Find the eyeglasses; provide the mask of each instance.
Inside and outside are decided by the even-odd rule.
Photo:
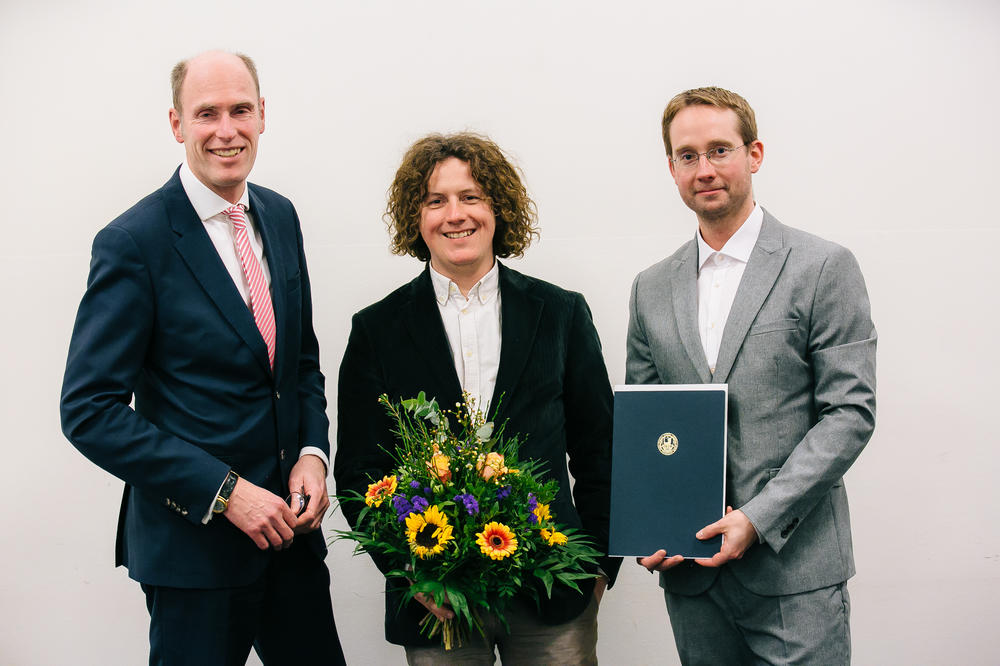
[[[699,153],[692,151],[684,151],[675,158],[669,159],[676,167],[687,169],[696,167],[700,162],[701,156],[705,156],[708,162],[715,166],[721,166],[728,162],[731,158],[733,153],[741,148],[746,147],[746,142],[740,146],[732,147],[717,146],[705,152]]]

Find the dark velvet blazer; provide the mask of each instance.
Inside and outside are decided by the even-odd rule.
[[[271,371],[263,338],[186,194],[176,171],[169,181],[102,229],[95,238],[87,289],[80,304],[68,355],[61,400],[62,427],[69,440],[92,461],[126,482],[119,522],[117,563],[126,565],[132,578],[151,585],[188,588],[233,587],[250,583],[262,573],[270,555],[223,517],[201,523],[230,467],[253,483],[285,496],[288,476],[302,446],[311,445],[328,452],[329,441],[324,384],[312,322],[311,297],[298,218],[290,201],[270,190],[249,184],[250,208],[259,228],[269,269],[276,326],[276,359]],[[321,532],[302,535],[320,557],[327,552]]]
[[[599,550],[606,553],[609,515],[612,409],[613,397],[596,330],[584,297],[499,265],[499,283],[501,303],[501,355],[492,406],[503,396],[495,423],[507,422],[506,433],[526,435],[520,456],[545,462],[549,477],[558,480],[561,490],[551,506],[559,522],[584,529],[595,541]],[[445,406],[461,401],[461,389],[433,289],[428,267],[417,278],[355,315],[339,378],[337,451],[334,471],[338,492],[349,490],[364,492],[370,480],[380,478],[394,467],[392,459],[378,445],[392,445],[391,424],[377,398],[384,392],[392,399],[410,398],[422,391]],[[419,634],[417,624],[427,611],[415,601],[398,613],[400,594],[387,583],[386,608],[386,638],[392,643],[411,646],[431,644]],[[581,583],[582,595],[559,585],[538,612],[541,622],[560,624],[579,615],[589,602],[594,581]],[[613,581],[621,560],[604,558],[600,565]],[[343,506],[348,522],[353,526],[360,507]]]

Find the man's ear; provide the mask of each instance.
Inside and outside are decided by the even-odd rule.
[[[176,141],[183,144],[184,140],[180,112],[173,108],[169,109],[169,120],[172,132]]]
[[[750,159],[750,173],[756,173],[762,164],[764,151],[762,142],[759,139],[749,143],[747,148]]]
[[[262,134],[265,128],[265,100],[262,96],[259,100],[260,116],[260,129],[259,133]]]

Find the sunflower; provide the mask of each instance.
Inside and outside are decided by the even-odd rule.
[[[490,522],[484,526],[483,532],[478,533],[476,542],[483,554],[495,560],[500,560],[510,555],[517,549],[518,543],[514,534],[507,526],[497,522]]]
[[[372,506],[379,507],[384,500],[392,496],[397,487],[397,480],[395,476],[386,476],[381,480],[373,483],[369,485],[366,493],[365,500],[366,505],[370,507]]]
[[[447,516],[434,504],[421,514],[411,513],[406,519],[406,533],[411,549],[418,557],[423,558],[434,556],[442,552],[446,544],[453,539],[452,533],[453,527],[448,524]]]
[[[534,514],[537,518],[539,523],[547,521],[551,519],[551,515],[548,504],[538,504],[533,511]]]
[[[562,545],[567,543],[568,539],[566,535],[558,531],[541,528],[540,533],[541,537],[546,541],[548,545]]]

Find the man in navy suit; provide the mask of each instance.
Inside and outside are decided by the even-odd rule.
[[[274,192],[246,182],[264,126],[264,105],[253,60],[244,56],[210,51],[178,64],[172,72],[173,106],[168,115],[175,140],[184,144],[186,160],[167,183],[110,223],[95,238],[88,284],[77,315],[63,385],[61,413],[64,434],[87,457],[125,482],[115,558],[143,588],[150,617],[150,664],[244,664],[252,645],[264,663],[345,663],[333,619],[321,521],[329,505],[326,487],[329,446],[324,385],[312,323],[311,298],[299,222],[291,202]]]

